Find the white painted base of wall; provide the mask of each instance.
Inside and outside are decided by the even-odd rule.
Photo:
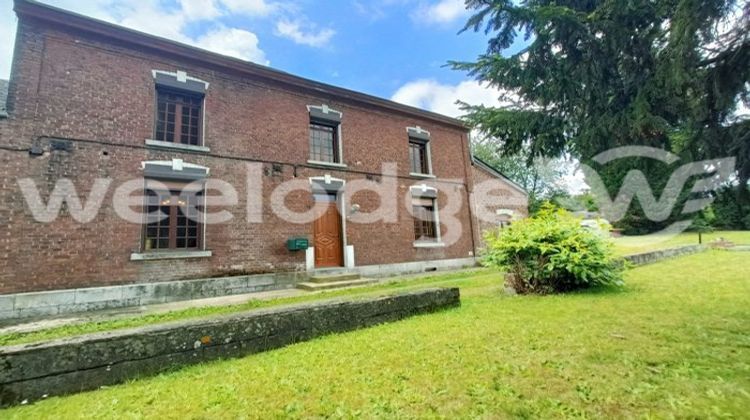
[[[311,271],[315,269],[315,258],[314,247],[308,247],[306,250],[306,271]]]
[[[476,258],[449,259],[441,260],[421,261],[376,265],[372,265],[356,267],[349,271],[356,272],[364,277],[377,278],[434,271],[450,270],[455,269],[475,267],[477,264]]]
[[[345,267],[350,269],[355,267],[355,261],[354,246],[352,245],[347,245],[344,250],[344,257]]]
[[[293,287],[298,283],[309,279],[305,272],[281,272],[273,273],[214,278],[95,287],[0,295],[0,324],[4,324],[6,320],[45,317],[69,313],[79,313],[99,310],[156,304],[170,302],[283,289]]]
[[[314,248],[308,248],[306,255],[307,272],[289,272],[165,282],[134,284],[0,295],[0,321],[8,321],[18,319],[55,316],[56,315],[151,304],[281,289],[295,287],[298,282],[308,281],[309,275],[322,271],[329,273],[357,273],[363,277],[376,278],[471,267],[476,266],[476,258],[468,258],[411,262],[354,267],[350,266],[333,269],[314,270]],[[354,264],[354,246],[347,246],[345,255],[347,264]]]

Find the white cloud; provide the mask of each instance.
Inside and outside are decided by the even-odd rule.
[[[87,1],[73,0],[43,0],[42,2],[53,6],[98,19],[113,22],[115,21],[112,12],[113,8],[117,6],[117,2],[108,0],[91,0]],[[8,7],[6,10],[10,11],[13,7]],[[8,0],[8,4],[12,3]]]
[[[163,37],[180,42],[188,43],[191,39],[183,33],[188,23],[192,21],[194,16],[185,12],[183,8],[170,11],[162,9],[157,1],[151,0],[131,2],[124,2],[117,5],[115,18],[115,22],[120,25],[143,32]],[[196,20],[202,20],[197,17]]]
[[[171,7],[166,7],[161,0],[92,0],[88,1],[72,0],[45,0],[45,3],[81,14],[180,42],[197,46],[215,52],[267,65],[269,64],[264,52],[260,49],[258,37],[252,32],[237,28],[228,28],[216,23],[209,25],[209,29],[201,35],[188,36],[188,30],[193,23],[201,21],[212,21],[225,15],[227,11],[240,14],[264,15],[273,11],[274,5],[262,0],[179,0]],[[12,0],[0,0],[0,37],[3,41],[0,45],[0,78],[9,78],[17,20],[12,10]]]
[[[486,87],[475,81],[467,80],[455,85],[442,84],[434,80],[428,79],[422,79],[405,84],[394,93],[391,100],[457,118],[464,113],[456,102],[460,100],[471,105],[500,106],[510,103],[501,99],[501,92],[495,89]]]
[[[183,13],[188,20],[209,20],[223,15],[216,1],[217,0],[179,0]]]
[[[381,4],[377,3],[373,4],[368,3],[364,3],[357,0],[352,1],[352,6],[357,13],[368,18],[369,20],[374,22],[383,18],[387,15],[386,14]]]
[[[231,13],[242,14],[253,16],[266,16],[274,11],[279,7],[274,3],[270,3],[263,0],[220,0],[223,4]]]
[[[222,27],[207,33],[196,40],[195,45],[202,48],[221,54],[265,65],[269,65],[269,61],[266,59],[265,54],[259,47],[259,41],[257,36],[251,32],[245,30],[234,28],[226,28]]]
[[[310,25],[305,25],[301,20],[290,21],[285,19],[277,22],[276,29],[277,34],[282,37],[287,38],[298,44],[306,45],[314,47],[320,47],[324,46],[328,43],[335,33],[333,29],[327,28],[318,30],[314,27]],[[307,33],[303,26],[308,26]]]
[[[468,12],[465,6],[464,0],[440,0],[434,3],[421,3],[417,10],[412,14],[412,18],[417,21],[424,23],[431,23],[444,24],[451,23],[460,18],[465,16]]]

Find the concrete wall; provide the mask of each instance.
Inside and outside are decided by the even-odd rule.
[[[32,401],[43,397],[84,391],[163,371],[172,368],[222,358],[237,357],[276,348],[331,333],[348,331],[460,305],[459,288],[446,289],[433,289],[366,300],[327,302],[253,312],[207,320],[196,320],[108,333],[103,333],[49,342],[0,348],[0,403],[5,406],[26,400]]]

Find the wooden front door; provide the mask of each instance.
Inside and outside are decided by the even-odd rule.
[[[343,252],[341,228],[341,217],[337,208],[336,195],[332,194],[315,194],[316,206],[320,207],[319,214],[314,223],[314,245],[315,264],[316,268],[323,267],[338,267],[343,266]]]

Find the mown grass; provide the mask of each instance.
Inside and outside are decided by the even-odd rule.
[[[617,252],[623,255],[645,252],[653,250],[670,248],[680,246],[698,244],[698,233],[694,232],[684,232],[675,236],[623,236],[618,238],[614,238],[615,248]],[[738,245],[742,244],[746,245],[750,245],[750,231],[716,231],[702,234],[704,245],[719,238],[724,238],[733,242]]]
[[[481,277],[488,282],[490,277],[483,277],[491,271],[483,270],[471,270],[466,272],[439,274],[418,279],[398,280],[374,286],[351,289],[330,291],[314,294],[268,300],[253,300],[237,305],[191,308],[156,314],[139,314],[120,318],[86,322],[49,328],[28,332],[0,333],[0,346],[28,343],[91,333],[137,327],[190,319],[195,319],[239,312],[256,309],[341,297],[366,297],[379,294],[432,286],[456,286],[464,284],[467,278]],[[697,233],[684,233],[673,237],[663,238],[632,236],[614,238],[615,249],[620,255],[624,255],[697,243]],[[704,234],[704,244],[721,236],[738,244],[750,244],[750,231],[725,231]]]
[[[337,290],[291,297],[266,300],[251,300],[242,304],[207,307],[197,307],[156,314],[136,315],[119,318],[85,322],[37,330],[38,331],[5,333],[0,334],[0,346],[4,346],[28,343],[78,335],[158,324],[189,319],[195,319],[246,311],[256,309],[344,297],[363,298],[370,296],[433,286],[459,286],[467,277],[474,279],[478,285],[496,283],[497,274],[492,275],[490,270],[476,269],[467,271],[453,272],[413,279],[396,280],[367,287]]]
[[[621,290],[604,290],[555,296],[502,296],[496,275],[483,273],[470,275],[461,283],[463,304],[459,308],[358,331],[326,337],[245,358],[200,365],[106,389],[49,400],[0,412],[2,418],[238,418],[299,417],[543,417],[642,417],[665,418],[745,417],[750,408],[750,263],[746,252],[709,251],[627,271],[627,287]]]

